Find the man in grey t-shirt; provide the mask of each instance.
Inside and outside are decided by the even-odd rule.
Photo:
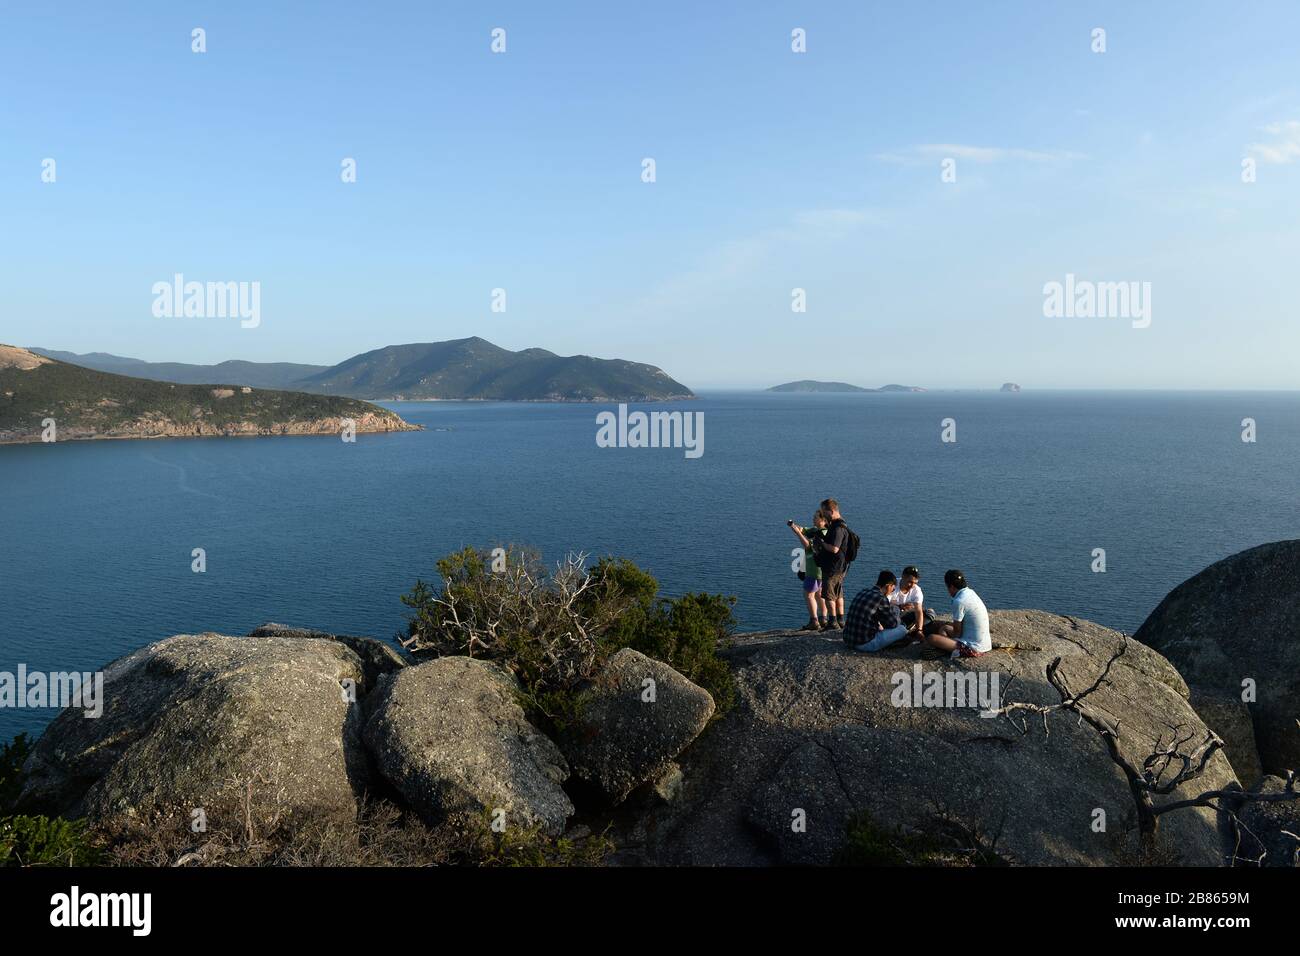
[[[953,622],[933,621],[925,625],[923,639],[926,646],[957,656],[966,657],[978,656],[992,649],[991,637],[987,610],[982,600],[967,584],[963,572],[953,569],[945,573],[944,580],[948,591],[953,600]]]

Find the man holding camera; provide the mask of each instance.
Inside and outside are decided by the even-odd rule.
[[[822,572],[823,582],[822,586],[823,598],[826,602],[828,627],[842,629],[844,625],[845,608],[843,594],[843,582],[849,564],[856,555],[856,549],[851,546],[852,533],[840,513],[838,503],[835,499],[829,498],[821,502],[821,510],[829,520],[826,536],[814,543],[814,558]]]
[[[808,540],[791,519],[788,523],[812,550],[814,562],[821,573],[821,595],[826,607],[826,623],[823,630],[844,628],[844,609],[843,586],[845,574],[850,563],[855,560],[860,542],[857,536],[847,525],[840,513],[836,499],[829,498],[821,502],[819,513],[825,516],[828,522],[824,535]]]

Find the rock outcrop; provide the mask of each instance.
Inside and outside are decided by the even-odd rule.
[[[1249,702],[1260,763],[1266,773],[1283,774],[1288,770],[1300,770],[1300,641],[1296,637],[1295,608],[1300,602],[1300,539],[1262,545],[1219,561],[1175,588],[1141,626],[1134,637],[1164,654],[1198,691],[1213,697],[1243,699],[1243,692],[1253,688],[1257,700]]]
[[[1239,855],[1244,861],[1259,861],[1262,857],[1262,865],[1269,867],[1300,867],[1300,802],[1247,802],[1238,813],[1242,826],[1242,843]],[[1285,789],[1287,781],[1275,776],[1265,777],[1251,792],[1257,794],[1281,794]]]
[[[268,424],[250,419],[215,422],[198,418],[183,423],[162,415],[148,414],[109,426],[85,425],[74,422],[58,430],[58,440],[131,439],[209,437],[334,436],[340,436],[347,427],[352,427],[356,434],[368,434],[419,430],[418,426],[409,425],[394,415],[364,412],[351,416],[336,416],[309,418]],[[26,431],[0,429],[0,443],[29,443],[39,441],[39,430],[30,427]]]
[[[852,825],[890,853],[925,842],[946,863],[978,858],[1027,865],[1101,865],[1146,862],[1220,866],[1237,857],[1278,865],[1294,858],[1300,804],[1243,802],[1239,827],[1224,812],[1183,807],[1160,816],[1155,856],[1138,853],[1134,798],[1123,770],[1173,746],[1190,755],[1217,730],[1230,746],[1212,754],[1200,776],[1155,799],[1156,806],[1239,785],[1226,752],[1245,767],[1250,729],[1240,709],[1195,693],[1211,726],[1193,709],[1187,685],[1168,659],[1146,645],[1090,622],[1035,611],[993,611],[994,651],[973,659],[930,659],[915,644],[868,655],[846,649],[839,636],[782,631],[740,635],[722,652],[734,671],[738,702],[719,720],[711,696],[670,667],[630,649],[620,650],[579,694],[574,716],[554,742],[528,722],[515,678],[498,664],[458,656],[413,663],[383,642],[267,623],[247,637],[180,634],[121,658],[106,668],[102,717],[67,709],[53,722],[34,748],[17,809],[107,821],[250,810],[262,819],[307,816],[353,821],[363,794],[388,798],[446,832],[503,812],[506,827],[535,827],[551,837],[565,833],[571,817],[590,833],[612,824],[617,863],[669,865],[828,864],[838,859]],[[1115,733],[1113,754],[1100,730],[1062,704],[1050,674]],[[1167,781],[1177,760],[1156,767]],[[1285,785],[1268,777],[1261,793]]]
[[[339,635],[311,629],[299,628],[268,622],[251,631],[249,637],[269,637],[319,639],[337,641],[352,650],[361,661],[366,687],[372,689],[376,687],[381,676],[408,665],[409,659],[388,643],[374,638]]]
[[[237,807],[282,817],[321,812],[354,819],[357,796],[366,786],[366,764],[360,738],[360,713],[341,685],[346,680],[365,686],[362,664],[349,648],[335,641],[274,638],[259,639],[203,634],[172,636],[119,659],[105,668],[103,714],[95,719],[72,707],[58,715],[34,747],[19,808],[97,820],[125,817],[189,815],[201,807],[210,818]]]
[[[640,784],[657,780],[669,768],[672,762],[702,731],[715,711],[713,697],[669,666],[632,649],[622,649],[609,660],[589,686],[578,696],[578,715],[559,740],[575,776],[595,786],[613,803],[618,803]]]
[[[1224,751],[1241,785],[1247,789],[1256,785],[1263,777],[1249,707],[1237,696],[1216,694],[1198,686],[1190,689],[1189,702],[1205,724],[1224,740]]]
[[[0,368],[11,368],[23,371],[29,371],[45,364],[49,364],[51,360],[28,350],[0,343]]]
[[[376,692],[368,699],[364,739],[381,776],[400,794],[402,800],[432,824],[458,823],[464,815],[484,817],[504,809],[506,826],[540,826],[548,835],[560,835],[574,808],[561,785],[570,773],[557,746],[529,724],[517,699],[519,688],[513,676],[493,663],[462,657],[445,657],[399,669],[383,677]]]
[[[676,864],[828,863],[843,845],[849,816],[864,812],[883,833],[956,834],[1010,861],[1025,864],[1119,864],[1133,859],[1134,835],[1125,830],[1135,806],[1125,777],[1097,732],[1067,711],[1025,716],[1024,734],[1003,717],[984,718],[976,706],[905,706],[914,690],[936,680],[996,698],[1051,706],[1061,699],[1046,677],[1048,665],[1060,658],[1059,673],[1076,694],[1094,682],[1124,642],[1121,635],[1093,623],[1034,611],[992,612],[993,652],[974,659],[923,661],[917,645],[867,654],[847,650],[839,638],[790,631],[741,636],[726,654],[736,673],[739,703],[678,758],[684,777],[681,794],[636,828],[644,847],[628,854],[628,862]],[[1168,660],[1131,639],[1103,685],[1088,699],[1090,706],[1118,721],[1120,754],[1138,763],[1174,734],[1201,739],[1208,731],[1186,700],[1187,688]],[[1228,821],[1209,809],[1176,810],[1161,818],[1161,841],[1172,862],[1222,866],[1230,852]],[[1157,803],[1236,784],[1228,759],[1216,752],[1201,778]]]

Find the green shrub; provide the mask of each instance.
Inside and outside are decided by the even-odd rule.
[[[582,839],[548,838],[538,827],[521,830],[511,830],[501,834],[495,834],[483,843],[476,865],[496,867],[593,867],[603,865],[606,857],[614,850],[614,844],[603,834],[590,836]]]
[[[597,583],[594,593],[620,595],[630,606],[604,634],[601,644],[610,652],[627,647],[668,664],[713,695],[719,716],[734,704],[735,686],[730,667],[717,653],[736,629],[733,610],[736,598],[691,592],[678,598],[656,598],[658,585],[654,578],[627,560],[602,559],[591,572]]]
[[[630,599],[614,593],[596,602],[585,597],[595,584],[585,568],[583,555],[570,555],[551,571],[534,551],[511,547],[497,558],[469,547],[438,561],[443,587],[436,593],[421,580],[401,601],[413,611],[401,643],[416,655],[462,655],[497,662],[512,672],[520,682],[523,700],[531,715],[558,726],[571,715],[573,687],[593,676],[605,658],[600,637],[630,606]]]
[[[42,816],[0,816],[0,866],[79,866],[92,865],[98,861],[98,854],[82,822]],[[23,784],[23,766],[31,751],[30,741],[26,734],[19,734],[9,743],[0,745],[0,813],[6,812],[15,802]]]
[[[590,571],[591,586],[582,599],[582,612],[590,614],[597,605],[611,605],[619,608],[619,613],[602,635],[602,644],[615,650],[631,646],[641,641],[654,610],[659,587],[657,580],[628,559],[607,558],[600,559]]]
[[[41,816],[20,816],[0,817],[0,866],[89,866],[98,862],[99,855],[81,822]]]
[[[31,751],[30,741],[25,733],[20,733],[9,743],[0,745],[0,813],[6,812],[16,800],[22,785],[22,768]]]
[[[734,629],[733,598],[693,593],[676,599],[658,598],[658,581],[629,560],[606,558],[586,570],[583,555],[570,555],[552,572],[533,551],[511,547],[496,557],[469,547],[438,561],[443,587],[436,592],[422,580],[400,600],[413,611],[400,642],[415,654],[460,655],[495,661],[513,672],[520,682],[522,700],[531,717],[551,730],[559,730],[576,716],[576,687],[593,676],[610,654],[629,647],[668,664],[711,693],[721,714],[734,701],[734,685],[729,668],[716,652]]]

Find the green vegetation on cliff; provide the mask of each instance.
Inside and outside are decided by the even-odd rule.
[[[8,815],[8,809],[17,797],[23,780],[22,765],[30,754],[31,746],[25,734],[19,734],[12,742],[0,744],[0,866],[77,866],[92,865],[99,860],[98,852],[90,840],[83,823],[38,815]]]
[[[511,352],[479,337],[441,342],[391,346],[358,355],[319,374],[299,380],[294,386],[310,391],[372,399],[458,399],[512,401],[648,401],[693,398],[693,392],[655,366],[616,359],[600,359],[582,355],[564,357],[537,347]]]
[[[54,419],[57,440],[76,438],[338,433],[341,419],[353,419],[358,432],[401,430],[409,428],[395,413],[363,401],[295,392],[253,389],[237,385],[181,385],[128,377],[92,370],[46,358],[26,350],[0,345],[0,442],[40,441],[46,419]]]
[[[443,587],[438,592],[421,580],[401,599],[413,612],[400,641],[416,654],[464,655],[497,662],[518,677],[529,715],[551,729],[558,729],[573,718],[579,689],[616,652],[627,647],[667,664],[712,694],[719,716],[731,706],[735,693],[731,671],[717,653],[734,632],[733,597],[690,593],[677,598],[659,598],[657,580],[627,559],[603,559],[587,570],[580,555],[571,555],[552,571],[534,551],[510,547],[495,555],[468,547],[437,562]]]

